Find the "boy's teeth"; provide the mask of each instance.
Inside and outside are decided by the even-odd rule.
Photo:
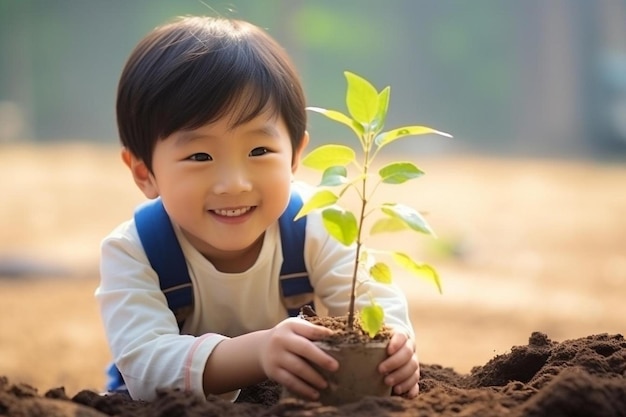
[[[222,210],[218,209],[213,211],[215,212],[215,213],[222,216],[233,217],[240,216],[246,213],[250,210],[250,207],[246,207],[244,208]]]

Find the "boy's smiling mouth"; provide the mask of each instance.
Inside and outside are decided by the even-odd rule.
[[[243,215],[251,211],[254,207],[252,206],[248,206],[246,207],[233,208],[225,209],[220,209],[210,210],[214,213],[220,216],[227,217],[238,217]]]

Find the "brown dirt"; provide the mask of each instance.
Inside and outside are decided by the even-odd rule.
[[[41,398],[35,389],[24,385],[9,385],[6,379],[0,380],[0,412],[10,416],[49,416],[52,409],[58,416],[96,416],[101,415],[137,417],[172,416],[309,416],[423,416],[540,417],[577,416],[614,417],[626,415],[626,341],[622,335],[600,334],[558,343],[550,340],[545,334],[535,332],[530,337],[527,345],[513,347],[510,353],[497,356],[482,366],[475,367],[469,374],[463,375],[438,365],[423,365],[420,396],[412,400],[396,397],[379,398],[369,397],[357,402],[337,407],[328,406],[291,399],[279,399],[280,387],[270,382],[245,389],[236,404],[213,397],[205,402],[179,391],[164,391],[152,402],[133,401],[123,394],[104,396],[85,389],[70,399],[62,389],[50,390]]]
[[[321,340],[321,341],[331,345],[350,344],[355,343],[362,344],[366,344],[370,342],[384,342],[388,343],[392,335],[392,329],[387,326],[383,326],[373,338],[361,327],[360,318],[356,315],[354,321],[354,327],[349,330],[347,325],[348,321],[348,315],[340,316],[320,316],[308,306],[305,306],[300,313],[304,319],[314,324],[320,325],[333,330],[333,334]]]
[[[95,415],[96,409],[107,415],[166,416],[219,415],[332,416],[336,415],[463,416],[626,416],[625,348],[622,336],[626,330],[624,291],[626,287],[626,165],[593,162],[477,157],[415,158],[427,175],[405,191],[393,191],[409,204],[423,210],[439,236],[439,240],[399,235],[377,237],[373,243],[387,248],[400,244],[401,249],[438,267],[445,293],[439,296],[432,285],[399,274],[393,279],[407,292],[422,366],[421,395],[414,401],[401,398],[369,399],[339,408],[289,402],[277,403],[278,389],[270,383],[245,390],[240,403],[230,404],[213,398],[206,404],[179,392],[164,392],[152,403],[130,402],[124,397],[103,397],[97,394],[104,384],[104,369],[110,358],[92,293],[97,285],[98,242],[143,199],[119,159],[117,148],[75,144],[56,146],[1,146],[0,151],[0,268],[8,260],[24,270],[17,276],[8,268],[0,281],[0,373],[9,379],[0,381],[0,415]]]

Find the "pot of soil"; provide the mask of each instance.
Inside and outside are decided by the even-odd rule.
[[[366,396],[389,396],[392,388],[384,383],[384,376],[379,373],[377,369],[379,364],[387,357],[387,348],[388,342],[369,342],[365,344],[355,343],[342,343],[334,345],[323,342],[315,342],[319,347],[339,362],[341,367],[335,372],[331,372],[324,370],[319,370],[328,382],[327,388],[321,391],[319,401],[326,405],[339,405],[357,401]]]
[[[395,202],[377,203],[373,197],[380,184],[401,184],[422,176],[423,172],[411,162],[394,161],[375,171],[372,163],[383,147],[403,137],[436,134],[448,137],[452,135],[424,126],[409,126],[383,131],[388,111],[390,86],[379,91],[367,80],[349,71],[344,71],[347,83],[346,100],[349,115],[333,110],[316,107],[306,108],[351,128],[357,137],[362,160],[359,164],[354,148],[341,144],[323,145],[312,150],[301,161],[302,165],[319,171],[323,175],[317,191],[305,201],[293,220],[297,221],[314,211],[320,211],[324,227],[328,235],[343,245],[354,249],[354,260],[347,306],[347,316],[321,318],[316,315],[300,314],[304,319],[336,330],[333,336],[322,341],[321,347],[338,360],[340,369],[334,373],[319,372],[326,377],[329,386],[321,392],[320,402],[327,404],[340,404],[355,401],[365,396],[378,395],[389,396],[392,390],[383,383],[384,377],[378,373],[377,368],[387,355],[387,347],[391,337],[391,329],[384,326],[385,311],[375,300],[376,290],[369,295],[370,303],[356,310],[357,290],[364,281],[370,280],[379,284],[392,284],[392,269],[384,262],[375,260],[363,244],[367,228],[370,234],[406,230],[433,235],[433,231],[420,213],[411,207]],[[414,260],[408,254],[391,250],[375,250],[376,254],[388,256],[400,266],[418,277],[430,280],[441,290],[438,274],[431,266]],[[360,202],[354,212],[340,207],[339,201],[349,189],[356,192]],[[369,215],[379,209],[384,216],[369,224]],[[348,165],[354,165],[355,175],[348,175]]]
[[[382,397],[391,395],[391,387],[384,384],[384,375],[379,374],[378,367],[387,356],[387,347],[392,334],[390,328],[385,327],[372,339],[361,327],[357,317],[352,329],[347,329],[347,316],[329,317],[302,315],[302,318],[315,324],[324,326],[334,330],[334,334],[326,339],[314,343],[339,362],[339,370],[332,372],[316,367],[318,371],[328,382],[327,388],[320,391],[320,397],[318,401],[323,404],[336,406],[357,401],[367,396],[373,396]],[[294,397],[292,393],[284,390],[283,397]]]

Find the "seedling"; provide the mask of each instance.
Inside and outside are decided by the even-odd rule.
[[[315,194],[305,203],[295,219],[302,217],[314,210],[321,210],[324,227],[332,237],[347,246],[355,245],[356,254],[352,281],[347,324],[347,330],[351,331],[354,327],[359,267],[367,267],[368,252],[385,255],[414,275],[431,280],[442,293],[440,279],[435,269],[427,264],[417,262],[405,253],[385,250],[365,249],[363,245],[365,223],[374,213],[383,215],[372,222],[369,234],[410,230],[434,236],[434,232],[420,213],[411,207],[393,202],[375,204],[372,198],[377,188],[382,184],[401,184],[420,177],[425,173],[411,162],[399,161],[386,164],[374,175],[372,164],[383,148],[399,139],[416,135],[436,134],[447,137],[452,135],[424,126],[407,126],[383,131],[387,116],[390,94],[389,86],[378,92],[372,84],[360,76],[346,71],[347,88],[346,103],[349,116],[338,111],[312,107],[306,109],[325,116],[350,128],[358,138],[362,152],[362,161],[358,163],[356,153],[352,147],[338,144],[327,144],[314,149],[302,159],[302,165],[322,171],[322,179]],[[360,310],[361,327],[373,338],[384,326],[384,310],[370,295],[370,304]],[[369,275],[378,282],[392,283],[392,275],[390,267],[385,262],[377,261],[369,269]],[[339,206],[338,202],[349,189],[357,193],[361,203],[356,214]],[[355,174],[348,176],[348,165],[354,166]]]

